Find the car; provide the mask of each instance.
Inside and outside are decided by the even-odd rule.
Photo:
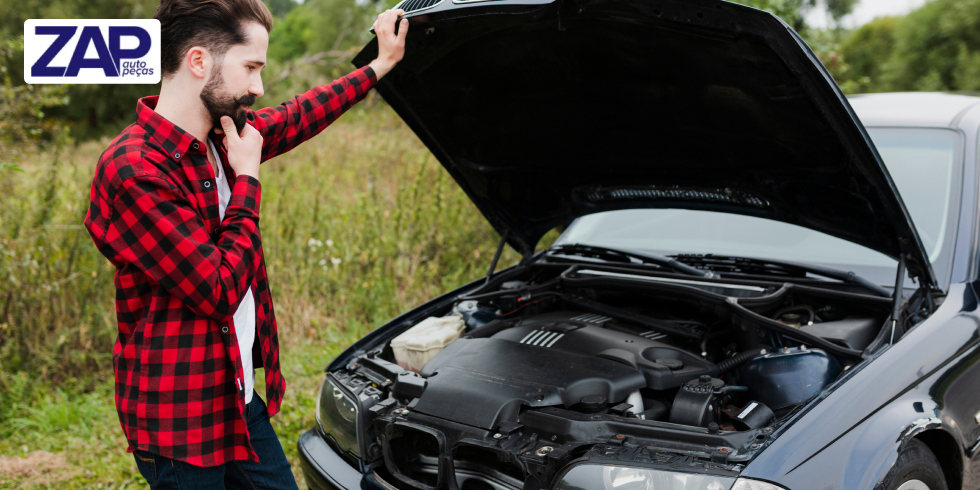
[[[406,0],[400,4],[411,24],[404,61],[378,84],[380,94],[421,139],[502,237],[487,276],[427,302],[375,330],[346,349],[326,368],[312,428],[297,441],[305,481],[310,488],[382,490],[860,490],[974,489],[980,487],[980,326],[978,310],[978,162],[980,98],[954,94],[877,94],[846,98],[805,42],[781,19],[760,10],[716,0]],[[496,271],[501,252],[507,244],[522,254],[519,264]],[[377,54],[371,41],[353,61],[361,67]],[[536,251],[540,238],[556,228],[562,233],[553,244]]]

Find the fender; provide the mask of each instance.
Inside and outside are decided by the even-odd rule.
[[[911,394],[897,400],[881,411],[873,418],[854,430],[854,444],[843,444],[843,439],[824,452],[836,453],[844,464],[836,488],[859,489],[875,489],[893,467],[901,451],[909,441],[923,433],[936,430],[942,431],[958,440],[956,427],[941,419],[937,414],[941,414],[941,409],[932,400],[920,393]],[[956,449],[962,466],[966,461],[962,446]]]
[[[910,440],[927,432],[942,431],[953,440],[962,440],[962,435],[951,417],[945,415],[942,410],[928,395],[927,383],[921,383],[922,390],[911,392],[879,411],[877,415],[851,431],[801,466],[797,468],[779,482],[793,489],[876,489],[896,462],[900,452]],[[963,446],[956,444],[955,448],[947,447],[958,455],[960,468],[967,467],[968,461]],[[827,468],[840,468],[839,472],[827,474]],[[960,480],[959,475],[947,475],[955,480]],[[817,484],[803,484],[807,479]]]
[[[980,409],[980,393],[974,396],[975,390],[964,390],[962,384],[980,373],[980,317],[977,313],[977,298],[972,284],[958,284],[952,286],[944,303],[933,315],[912,329],[898,342],[866,360],[777,431],[773,442],[747,465],[742,475],[776,482],[793,489],[873,489],[894,463],[903,444],[923,431],[940,429],[951,435],[958,444],[960,456],[966,469],[965,450],[980,433],[973,415]],[[842,472],[828,472],[826,468],[842,468]]]

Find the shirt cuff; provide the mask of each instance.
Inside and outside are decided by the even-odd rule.
[[[377,77],[375,72],[370,65],[366,65],[359,70],[363,72],[365,76],[367,76],[372,87],[377,81]]]
[[[233,213],[239,216],[250,216],[257,219],[259,215],[261,188],[259,180],[251,176],[245,175],[240,175],[236,177],[232,190],[232,194],[225,215]]]
[[[365,66],[350,73],[347,77],[350,82],[357,87],[359,99],[363,98],[371,88],[375,86],[378,80],[375,72],[370,65],[365,65]]]

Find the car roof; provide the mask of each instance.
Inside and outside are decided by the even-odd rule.
[[[933,127],[945,128],[955,126],[957,121],[969,108],[980,104],[980,96],[968,94],[924,92],[865,94],[849,96],[848,100],[862,122],[866,126]]]

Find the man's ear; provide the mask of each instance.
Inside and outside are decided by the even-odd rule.
[[[206,48],[199,46],[194,46],[187,50],[185,57],[185,64],[191,73],[195,76],[203,79],[209,71],[213,60]]]

